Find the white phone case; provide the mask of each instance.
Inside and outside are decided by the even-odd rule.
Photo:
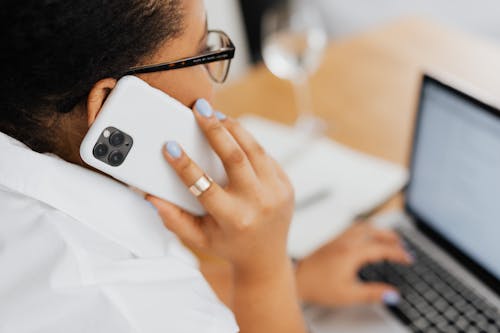
[[[80,149],[81,156],[85,163],[125,183],[143,191],[171,202],[196,215],[203,215],[205,211],[198,201],[189,191],[163,157],[162,150],[166,142],[174,140],[180,144],[187,153],[214,181],[223,186],[227,183],[227,178],[221,161],[211,148],[198,125],[190,109],[161,91],[152,87],[142,80],[134,76],[128,76],[121,79],[108,97],[94,123],[83,140]],[[96,144],[104,131],[111,126],[132,137],[133,144],[124,162],[119,167],[114,167],[96,158],[93,152]]]

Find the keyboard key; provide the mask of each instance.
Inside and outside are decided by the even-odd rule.
[[[439,298],[439,294],[435,291],[431,289],[425,291],[423,295],[425,299],[429,301],[430,302],[432,302],[438,298]]]
[[[430,325],[430,324],[426,319],[422,318],[419,319],[413,322],[414,327],[415,327],[420,330],[425,331]]]
[[[450,307],[444,313],[445,318],[446,318],[451,321],[455,321],[459,315],[458,310],[457,312],[454,308]]]
[[[442,316],[439,312],[432,308],[424,314],[425,318],[432,322],[433,321],[437,320],[437,319],[438,316]]]
[[[433,304],[434,308],[440,311],[440,312],[444,312],[449,306],[448,301],[447,303],[443,298],[439,299]]]
[[[456,322],[455,321],[455,326],[459,329],[463,331],[465,331],[468,326],[469,326],[469,322],[463,318],[458,318]]]

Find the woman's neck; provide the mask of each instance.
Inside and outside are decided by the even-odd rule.
[[[53,129],[57,134],[57,143],[55,141],[52,153],[71,163],[83,166],[85,166],[80,156],[79,151],[80,145],[88,130],[87,121],[85,115],[86,115],[84,106],[78,106],[70,112],[59,118]]]

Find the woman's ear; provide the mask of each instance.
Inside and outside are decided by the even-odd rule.
[[[112,89],[116,86],[117,80],[112,78],[107,78],[101,80],[97,82],[91,90],[88,96],[86,105],[87,109],[88,124],[89,128],[92,125],[100,111],[102,106]]]

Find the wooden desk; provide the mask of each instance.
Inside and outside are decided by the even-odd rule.
[[[334,41],[328,49],[323,64],[311,81],[313,100],[315,112],[328,122],[330,128],[328,136],[353,148],[406,166],[411,145],[413,124],[422,71],[430,69],[471,84],[484,95],[500,95],[500,46],[462,32],[454,31],[436,24],[417,19],[406,19],[346,40]],[[294,121],[296,114],[292,87],[289,83],[274,77],[263,65],[258,65],[242,80],[230,84],[219,91],[216,98],[216,107],[234,116],[252,113],[290,124]]]

